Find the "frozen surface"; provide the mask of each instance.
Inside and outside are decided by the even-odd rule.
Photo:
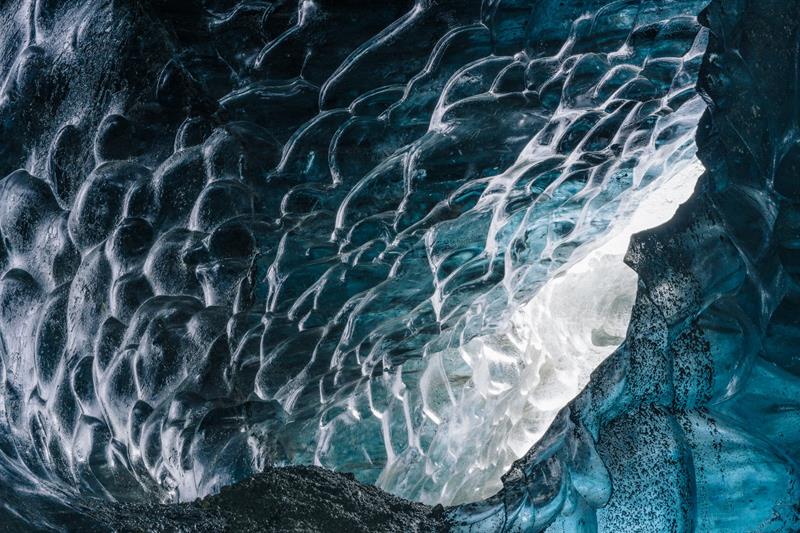
[[[190,500],[257,473],[269,464],[315,464],[350,473],[401,496],[432,503],[478,502],[451,511],[457,524],[490,530],[520,526],[620,530],[648,522],[658,529],[726,530],[720,509],[747,508],[742,529],[776,516],[790,528],[789,511],[770,505],[795,498],[794,437],[775,437],[797,410],[787,383],[778,402],[759,383],[780,382],[773,367],[793,373],[795,219],[793,214],[794,126],[782,122],[795,111],[766,112],[794,94],[765,64],[785,73],[795,68],[790,47],[769,55],[757,45],[770,32],[794,42],[792,7],[735,0],[709,11],[704,30],[695,18],[707,2],[695,0],[540,1],[474,0],[365,2],[324,0],[151,2],[10,2],[0,9],[0,175],[2,385],[0,391],[0,468],[6,513],[45,528],[58,522],[37,500],[68,502],[78,494],[114,500]],[[630,233],[665,220],[690,191],[699,172],[695,133],[707,178],[678,221],[637,239],[622,263]],[[764,498],[721,505],[714,494],[753,481]],[[695,87],[704,63],[703,97],[716,104],[708,112]],[[745,405],[759,405],[757,417],[738,418]]]
[[[624,340],[637,290],[637,274],[622,262],[632,234],[661,224],[671,218],[679,204],[688,199],[703,168],[697,159],[682,162],[648,188],[631,195],[629,202],[637,206],[631,214],[615,221],[613,229],[583,257],[549,279],[529,301],[515,308],[505,325],[489,335],[477,336],[457,348],[430,354],[421,382],[424,413],[439,426],[425,454],[413,454],[387,465],[377,483],[389,491],[405,493],[410,486],[415,488],[406,496],[427,502],[451,504],[478,500],[492,495],[501,488],[500,478],[517,458],[521,458],[543,434],[560,410],[588,383],[591,372]],[[448,382],[449,400],[442,402],[439,387]],[[455,373],[446,369],[460,365],[462,381],[451,378]]]
[[[503,477],[503,490],[493,497],[451,510],[458,531],[651,531],[776,532],[800,530],[800,440],[797,433],[800,384],[797,361],[798,321],[798,145],[798,4],[779,1],[713,1],[699,18],[711,31],[698,86],[710,103],[697,132],[698,156],[706,168],[692,197],[668,224],[634,236],[625,260],[639,275],[638,289],[625,342],[596,369],[587,387],[559,413],[542,438]]]
[[[3,336],[5,435],[16,447],[9,461],[29,472],[95,495],[127,499],[154,492],[167,501],[194,499],[274,464],[313,463],[348,472],[405,496],[433,503],[472,500],[491,493],[511,459],[524,453],[561,404],[578,391],[601,354],[581,352],[582,335],[566,336],[536,324],[544,312],[532,299],[539,289],[627,221],[640,199],[694,155],[694,130],[704,106],[693,90],[706,38],[694,18],[699,2],[629,2],[559,9],[552,20],[529,16],[522,6],[474,2],[395,4],[382,10],[305,0],[297,4],[213,6],[203,14],[186,7],[159,16],[179,16],[175,45],[185,47],[158,64],[163,49],[141,50],[142,13],[111,6],[60,7],[42,4],[27,14],[17,61],[9,67],[3,94],[6,123],[26,132],[18,151],[21,167],[2,181],[0,227],[5,245],[5,270],[0,287],[0,330]],[[118,47],[154,71],[155,102],[140,75],[123,56],[121,90],[96,102],[58,73],[78,69],[91,89],[107,90],[90,46]],[[613,307],[593,341],[611,347],[624,331],[625,302],[632,294],[630,276],[626,288],[593,305]],[[121,41],[90,41],[117,19]],[[251,40],[238,38],[240,27],[259,29]],[[344,40],[338,29],[349,20],[355,27]],[[495,446],[503,449],[502,460],[484,458]],[[40,107],[52,109],[52,121],[41,123]],[[458,449],[467,434],[475,449]],[[199,43],[189,29],[206,32]],[[125,97],[142,83],[142,94]]]

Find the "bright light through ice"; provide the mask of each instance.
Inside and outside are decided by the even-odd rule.
[[[380,486],[397,488],[409,479],[426,480],[413,489],[415,498],[428,503],[458,504],[488,497],[501,488],[500,476],[540,438],[557,414],[588,382],[591,373],[624,340],[637,288],[637,275],[622,262],[632,233],[665,223],[691,194],[704,167],[693,157],[673,174],[638,192],[642,197],[631,202],[637,209],[598,246],[566,270],[552,279],[527,303],[515,311],[506,331],[474,339],[457,350],[435,354],[426,374],[436,373],[438,369],[467,365],[463,387],[454,391],[456,397],[444,416],[425,455],[388,465],[378,482]],[[423,376],[423,389],[426,382],[436,383],[436,375]]]

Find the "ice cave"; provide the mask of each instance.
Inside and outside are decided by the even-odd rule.
[[[730,533],[800,531],[800,0],[6,0],[0,11],[0,531]]]

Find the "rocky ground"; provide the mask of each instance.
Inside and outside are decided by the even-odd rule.
[[[316,467],[297,466],[271,469],[224,489],[218,494],[188,503],[168,505],[153,503],[111,503],[100,501],[86,502],[79,511],[90,517],[94,524],[76,524],[76,529],[102,531],[141,532],[365,532],[435,532],[447,529],[442,506],[430,507],[391,495],[373,486],[357,482],[351,475],[338,473]]]

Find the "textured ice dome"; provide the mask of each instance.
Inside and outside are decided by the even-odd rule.
[[[377,9],[373,3],[304,1],[268,3],[209,2],[203,7],[159,6],[162,23],[133,6],[36,2],[30,9],[5,8],[0,120],[5,138],[0,199],[3,252],[0,306],[3,359],[2,464],[12,482],[36,491],[73,491],[109,498],[187,500],[213,492],[270,464],[315,464],[346,471],[402,496],[430,503],[478,501],[500,488],[500,476],[545,432],[555,413],[585,385],[592,370],[624,338],[637,280],[622,260],[630,233],[666,220],[699,175],[694,134],[704,106],[694,87],[708,35],[695,20],[701,1],[552,2],[534,13],[526,2],[389,2]]]

